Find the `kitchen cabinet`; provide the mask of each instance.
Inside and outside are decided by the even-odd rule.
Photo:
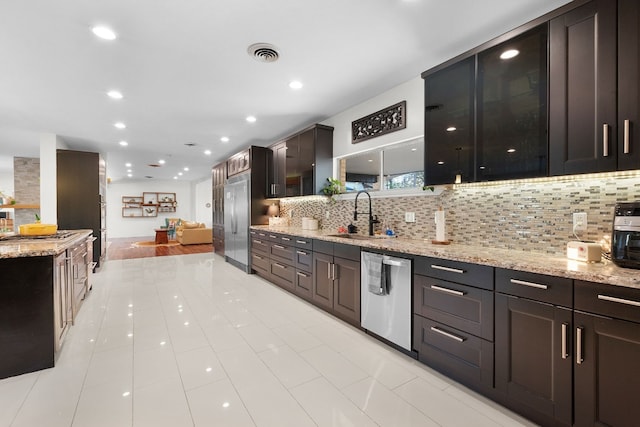
[[[475,181],[487,181],[546,176],[548,165],[547,116],[547,26],[546,22],[519,36],[510,39],[492,48],[482,51],[477,55],[478,69],[477,94],[477,127]],[[509,59],[509,51],[516,55]]]
[[[320,194],[327,178],[332,176],[333,168],[332,164],[333,128],[317,124],[270,146],[272,153],[272,166],[269,175],[269,186],[268,191],[269,197],[276,198]]]
[[[475,81],[475,57],[471,57],[423,77],[425,82],[425,184],[432,185],[453,183],[459,174],[461,182],[469,182],[474,180],[474,128],[475,112],[474,103]]]
[[[224,187],[226,180],[226,161],[213,167],[212,172],[212,220],[214,252],[224,257]]]
[[[313,240],[313,279],[312,302],[344,320],[357,326],[360,324],[360,247],[318,240]]]
[[[491,267],[426,257],[416,257],[414,262],[413,305],[413,344],[419,360],[472,388],[483,390],[493,388],[493,371],[494,355],[493,332],[494,327],[493,316],[494,309],[493,292],[493,268]]]
[[[549,121],[550,175],[559,175],[593,172],[613,171],[617,169],[616,126],[616,56],[617,50],[616,17],[616,2],[609,0],[594,0],[551,20],[550,25],[550,78]]]
[[[575,426],[606,426],[627,427],[636,426],[640,417],[640,407],[637,403],[637,393],[640,388],[640,377],[637,366],[640,354],[640,290],[586,282],[576,281],[575,288],[575,297],[574,338],[575,342],[574,365]]]
[[[57,150],[57,218],[58,230],[91,229],[96,239],[93,243],[93,261],[98,268],[106,253],[106,205],[104,201],[106,194],[106,165],[100,154],[96,153],[70,150]]]
[[[635,0],[618,0],[618,87],[623,89],[618,91],[618,113],[617,132],[618,170],[640,169],[640,82],[638,78],[640,71],[640,3]]]
[[[296,274],[294,286],[295,286],[295,293],[299,296],[307,300],[312,300],[313,290],[313,262],[312,239],[306,238],[294,237],[295,253],[295,258]]]
[[[503,397],[507,406],[544,425],[572,425],[572,360],[573,349],[571,336],[572,324],[572,280],[530,273],[500,269],[496,269],[495,320],[495,388]]]

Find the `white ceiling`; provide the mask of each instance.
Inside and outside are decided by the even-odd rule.
[[[38,157],[40,133],[54,133],[63,138],[71,149],[99,151],[107,158],[108,176],[114,179],[170,179],[185,167],[191,169],[178,179],[198,179],[209,175],[211,166],[251,144],[265,146],[308,125],[323,120],[414,77],[425,70],[559,6],[568,0],[228,0],[0,0],[0,170],[11,167],[13,156]],[[248,45],[259,42],[273,43],[282,55],[277,63],[259,63],[246,53]],[[111,42],[95,38],[90,29],[97,24],[108,25],[119,37]],[[109,89],[121,90],[125,98],[117,101],[105,96]],[[289,81],[299,79],[305,86],[296,92],[288,87]],[[162,158],[167,162],[161,169],[146,166]],[[132,162],[133,178],[126,178],[125,162]],[[128,124],[124,131],[112,126],[117,120]],[[256,115],[257,123],[249,124],[245,120],[246,115]],[[124,139],[130,143],[125,149],[117,143]],[[231,138],[227,144],[220,141],[222,135]],[[203,155],[205,149],[213,150],[210,156]]]

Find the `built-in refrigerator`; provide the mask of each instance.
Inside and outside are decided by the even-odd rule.
[[[228,171],[240,170],[241,172],[232,174],[228,177],[224,186],[224,255],[226,261],[250,274],[249,255],[250,248],[249,231],[249,225],[263,225],[268,224],[266,192],[267,188],[267,171],[268,163],[271,159],[270,150],[263,147],[253,146],[249,148],[246,160],[248,163],[239,168],[237,164],[232,167],[227,167]]]

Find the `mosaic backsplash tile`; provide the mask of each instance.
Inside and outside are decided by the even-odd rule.
[[[437,195],[372,198],[372,210],[381,222],[376,229],[381,230],[382,223],[390,225],[399,236],[430,240],[435,238],[434,214],[439,207],[445,210],[447,238],[457,243],[466,243],[498,248],[557,254],[565,254],[567,241],[575,239],[572,228],[572,213],[577,212],[586,212],[588,216],[588,231],[577,236],[582,240],[600,241],[609,238],[613,219],[613,210],[616,202],[640,201],[640,175],[603,174],[580,177],[523,181],[513,181],[488,185],[461,185],[448,189]],[[354,200],[339,200],[332,202],[323,197],[280,199],[281,217],[291,214],[291,226],[300,227],[302,217],[312,217],[319,220],[323,230],[336,230],[353,222],[357,226],[360,233],[367,233],[367,215],[359,215],[357,223],[353,221]],[[358,210],[364,213],[368,208],[368,199],[361,197],[358,201]],[[415,212],[416,223],[408,223],[404,221],[404,212]]]

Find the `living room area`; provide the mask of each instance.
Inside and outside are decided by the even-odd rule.
[[[118,181],[109,183],[107,190],[107,259],[111,260],[213,252],[212,213],[211,205],[212,195],[211,179],[206,178],[199,181],[176,180],[130,181]]]

